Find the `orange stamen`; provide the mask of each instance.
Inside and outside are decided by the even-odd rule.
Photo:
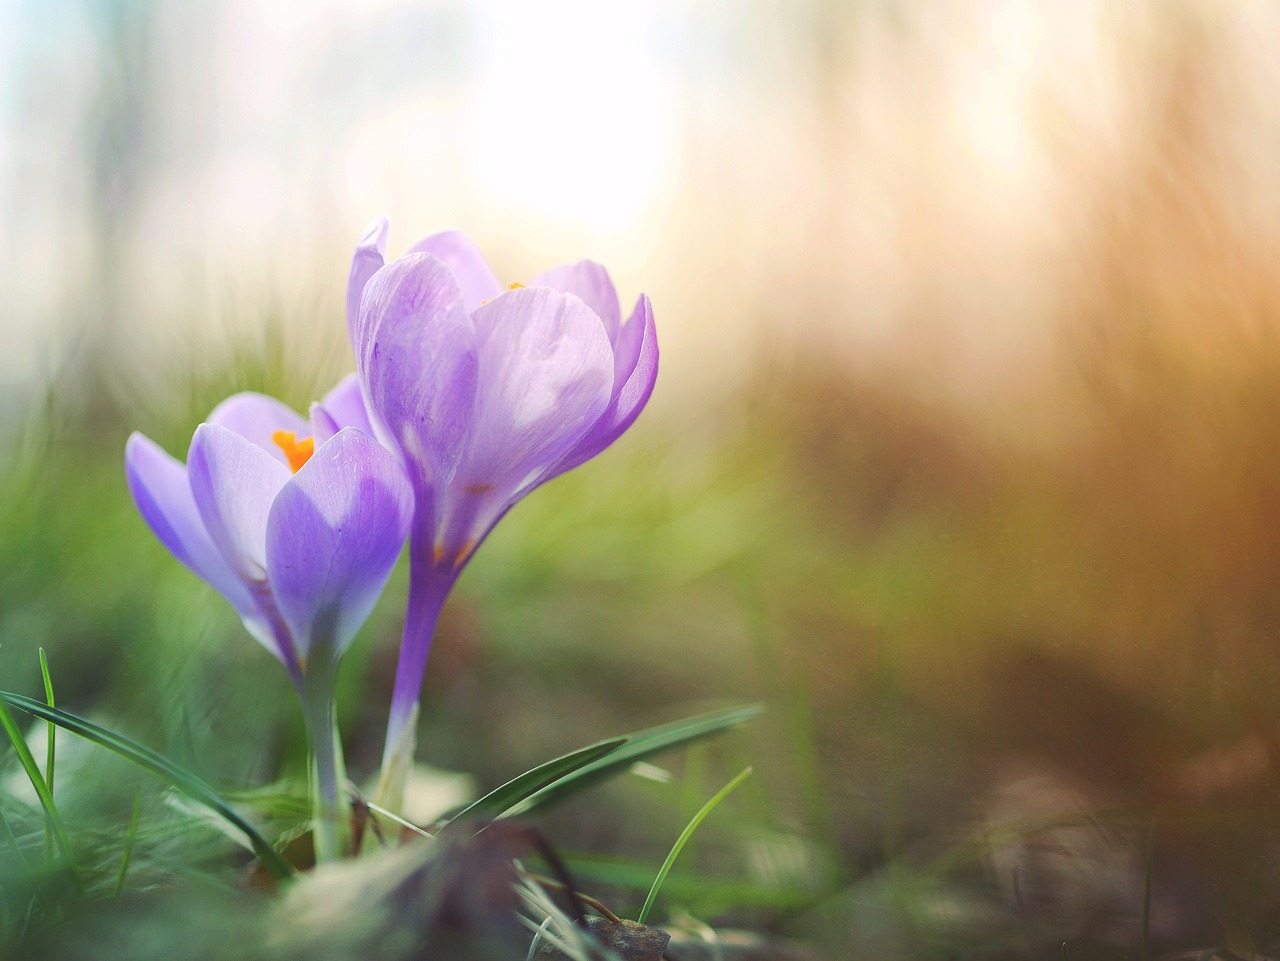
[[[509,285],[508,289],[510,290],[521,289],[525,287],[525,285],[518,282],[514,282]]]
[[[315,447],[314,437],[306,437],[299,441],[294,432],[284,431],[275,431],[272,436],[272,441],[281,448],[293,472],[297,473],[313,454]]]

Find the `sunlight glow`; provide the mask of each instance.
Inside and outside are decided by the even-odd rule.
[[[478,5],[482,40],[478,54],[476,106],[470,130],[478,190],[498,202],[536,213],[568,217],[603,231],[628,226],[642,213],[661,185],[669,180],[675,132],[667,81],[655,50],[649,45],[654,4],[607,5],[584,0],[556,0],[536,5],[489,0]]]

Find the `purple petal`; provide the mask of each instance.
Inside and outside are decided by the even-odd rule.
[[[125,462],[127,482],[136,505],[150,528],[176,558],[226,598],[244,616],[253,616],[256,607],[246,586],[227,563],[207,532],[194,500],[185,467],[143,434],[133,433],[126,444]]]
[[[196,428],[188,456],[188,474],[195,503],[209,536],[236,573],[248,582],[260,582],[266,578],[266,527],[271,504],[291,475],[290,470],[244,437],[216,424],[206,423]]]
[[[473,316],[479,341],[479,374],[474,427],[466,458],[450,488],[455,513],[468,514],[465,497],[480,497],[489,504],[481,516],[502,510],[525,486],[568,452],[608,407],[613,379],[614,355],[600,320],[580,299],[544,287],[515,289],[476,311]]]
[[[344,427],[354,427],[369,435],[374,434],[361,392],[358,375],[352,374],[344,378],[340,383],[327,393],[321,402],[312,405],[310,413],[312,435],[318,447]]]
[[[545,286],[578,296],[599,316],[604,325],[611,344],[616,341],[620,325],[620,309],[616,290],[607,272],[603,266],[588,260],[583,260],[575,264],[552,268],[530,282],[529,286]]]
[[[481,303],[498,297],[504,289],[477,246],[461,231],[447,231],[427,237],[413,245],[406,253],[427,253],[444,263],[454,277],[462,293],[464,306],[468,313],[473,312]]]
[[[657,377],[659,354],[652,305],[642,293],[630,318],[620,331],[615,348],[615,377],[612,398],[606,411],[560,462],[539,479],[541,483],[580,465],[608,447],[630,427],[643,409],[652,393]]]
[[[428,254],[411,254],[389,263],[368,282],[363,299],[358,332],[357,368],[371,418],[377,421],[389,440],[399,447],[419,499],[420,526],[428,526],[432,490],[446,485],[458,466],[472,419],[477,376],[476,335],[458,287],[447,266]]]
[[[307,420],[279,400],[256,392],[242,392],[232,396],[218,405],[210,415],[207,422],[226,429],[247,439],[268,453],[283,466],[288,467],[288,461],[281,447],[274,442],[273,435],[278,431],[292,432],[298,439],[310,435],[310,426]]]
[[[395,564],[408,532],[414,506],[413,492],[396,458],[368,435],[348,427],[333,437],[284,485],[271,508],[267,526],[267,568],[273,596],[305,659],[315,642],[328,641],[337,655],[344,651],[370,613]]]
[[[354,345],[359,308],[364,287],[371,276],[384,265],[389,225],[389,219],[384,216],[377,219],[367,227],[355,250],[351,267],[347,295],[347,319],[349,334]]]
[[[309,418],[313,440],[316,445],[322,444],[341,430],[341,426],[333,416],[318,402],[313,402],[309,409]]]

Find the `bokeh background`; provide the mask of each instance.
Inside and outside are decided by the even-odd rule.
[[[469,0],[0,1],[0,682],[6,690],[40,691],[37,648],[47,649],[60,703],[155,746],[228,788],[301,776],[301,729],[286,681],[220,601],[168,556],[134,513],[120,467],[125,436],[138,428],[181,457],[194,425],[233,390],[266,389],[302,409],[351,368],[342,308],[349,251],[371,218],[391,214],[393,252],[440,228],[466,229],[508,281],[584,256],[608,265],[627,307],[642,289],[655,301],[664,366],[650,409],[615,448],[521,504],[487,543],[454,593],[430,666],[420,756],[487,787],[578,744],[725,703],[763,700],[769,714],[734,736],[664,760],[671,783],[634,778],[604,788],[543,824],[590,888],[632,909],[688,814],[747,762],[757,773],[706,825],[669,884],[671,907],[816,944],[831,957],[948,957],[1133,956],[1145,920],[1153,949],[1276,950],[1280,879],[1280,87],[1280,12],[1256,2],[773,0]],[[353,776],[376,766],[402,608],[402,572],[345,664],[341,713]],[[63,805],[93,831],[124,833],[137,777],[68,744]],[[192,835],[151,785],[140,822],[153,869],[189,860]]]

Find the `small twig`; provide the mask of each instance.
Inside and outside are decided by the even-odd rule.
[[[544,875],[526,870],[521,870],[520,875],[545,887],[560,891],[578,899],[585,905],[594,909],[602,916],[612,923],[620,923],[622,919],[613,912],[603,903],[597,899],[581,892],[575,891],[563,882]]]

